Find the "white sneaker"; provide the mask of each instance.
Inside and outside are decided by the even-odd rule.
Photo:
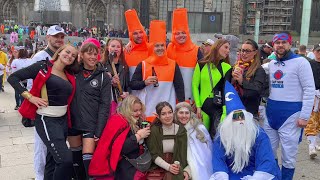
[[[313,159],[317,156],[317,152],[315,147],[309,147],[309,155],[311,159]]]

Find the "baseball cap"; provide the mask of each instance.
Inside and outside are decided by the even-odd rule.
[[[320,44],[316,44],[315,46],[314,44],[313,51],[317,51],[320,50]]]
[[[206,45],[210,45],[210,46],[214,44],[214,41],[210,39],[207,39],[206,41],[201,44]]]
[[[272,42],[268,42],[264,44],[266,47],[272,48],[273,47]]]
[[[66,33],[65,33],[63,28],[58,25],[53,25],[52,27],[51,25],[47,32],[47,35],[55,35],[59,33],[62,33],[66,35]]]

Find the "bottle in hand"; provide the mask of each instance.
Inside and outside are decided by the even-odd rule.
[[[157,75],[155,71],[154,67],[152,67],[152,76],[158,77],[157,76]],[[157,81],[154,85],[154,87],[158,87],[159,86],[158,79]]]

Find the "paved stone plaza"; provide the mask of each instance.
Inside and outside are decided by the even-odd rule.
[[[5,86],[5,93],[0,92],[0,180],[27,180],[34,179],[35,176],[33,170],[33,150],[34,128],[25,128],[21,123],[21,118],[17,111],[13,110],[15,106],[14,92],[10,85],[6,83]],[[320,152],[316,159],[312,160],[309,159],[307,146],[306,142],[306,138],[304,138],[300,146],[299,151],[297,167],[294,180],[320,180]]]

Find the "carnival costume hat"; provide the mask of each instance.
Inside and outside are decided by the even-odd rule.
[[[160,57],[156,55],[153,51],[155,43],[164,43],[165,46],[166,42],[166,25],[165,21],[157,20],[152,20],[150,23],[150,35],[149,39],[150,47],[150,53],[149,51],[150,56],[146,59],[146,62],[156,65],[166,65],[168,64],[168,60],[166,49],[164,55]]]
[[[125,12],[125,16],[128,28],[130,42],[134,43],[133,39],[133,35],[132,35],[135,30],[139,30],[143,31],[144,36],[143,39],[144,42],[147,42],[147,35],[140,21],[136,11],[135,9],[130,9]]]
[[[99,62],[101,58],[100,51],[101,47],[100,43],[97,39],[93,38],[89,38],[85,40],[82,44],[81,49],[83,46],[84,45],[88,43],[93,43],[98,49],[98,54],[97,58]]]
[[[175,46],[175,47],[177,50],[186,51],[192,50],[195,46],[192,42],[188,25],[188,20],[187,9],[185,8],[178,8],[173,11],[172,30],[172,35],[171,40]],[[186,42],[183,44],[178,44],[175,39],[175,33],[179,31],[183,31],[186,33],[187,37]]]
[[[240,110],[245,110],[245,108],[237,92],[229,81],[226,81],[225,84],[225,99],[226,109],[226,113],[229,114],[233,111]]]

